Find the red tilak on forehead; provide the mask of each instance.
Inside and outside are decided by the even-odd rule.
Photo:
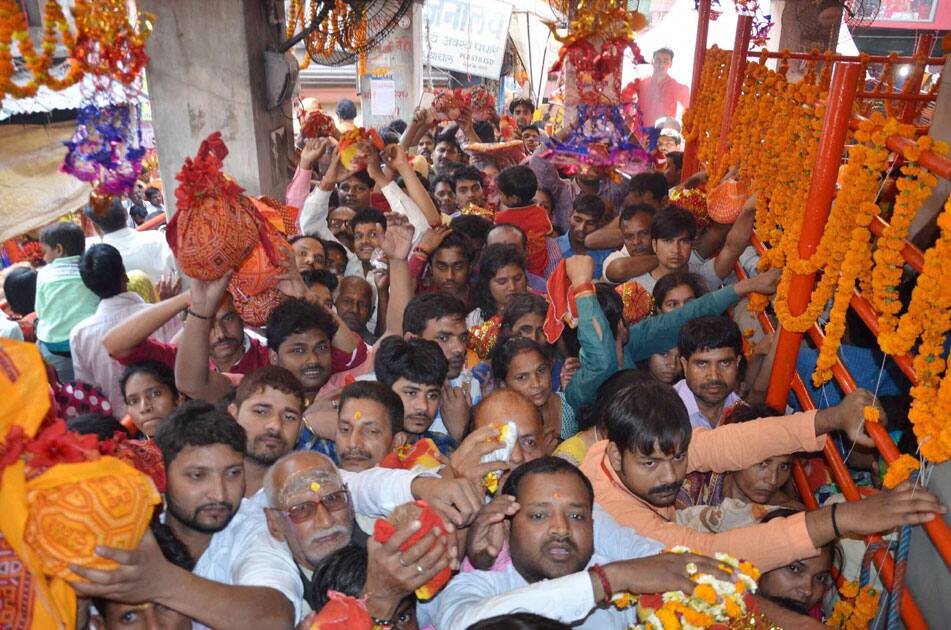
[[[556,491],[552,495],[554,499],[560,499],[562,498],[562,494],[560,492]]]

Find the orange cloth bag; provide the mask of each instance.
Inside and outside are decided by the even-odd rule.
[[[222,173],[223,161],[229,151],[216,131],[203,141],[194,159],[188,157],[176,177],[180,183],[175,191],[177,211],[167,226],[166,239],[175,255],[180,270],[188,276],[204,280],[218,279],[241,264],[251,253],[258,239],[258,226],[255,216],[249,209],[253,207],[242,194],[244,189]]]

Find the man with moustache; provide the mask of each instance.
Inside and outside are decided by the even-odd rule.
[[[933,494],[906,484],[864,499],[718,533],[700,532],[677,524],[674,502],[688,471],[728,472],[742,469],[773,456],[822,450],[828,433],[843,431],[857,444],[872,446],[872,440],[864,432],[863,408],[874,403],[871,393],[861,389],[846,396],[839,405],[821,410],[723,425],[715,429],[693,428],[683,403],[672,387],[648,378],[631,383],[616,393],[605,407],[602,420],[607,430],[607,438],[591,446],[581,468],[595,486],[596,501],[622,524],[669,545],[684,545],[704,553],[725,552],[749,561],[765,572],[795,560],[817,556],[821,547],[841,535],[861,535],[877,533],[905,524],[921,524],[946,511]]]
[[[338,315],[350,330],[361,337],[368,344],[374,344],[378,337],[367,328],[375,309],[373,290],[370,284],[364,278],[356,276],[346,276],[341,281],[337,290],[334,304]]]
[[[595,549],[594,494],[590,481],[573,465],[559,458],[544,457],[524,464],[513,470],[501,492],[514,498],[517,509],[510,518],[511,564],[502,570],[464,572],[454,577],[435,601],[437,625],[441,630],[461,630],[482,619],[515,612],[533,612],[582,628],[626,627],[637,621],[634,607],[621,611],[610,605],[611,593],[604,590],[607,583],[615,592],[648,593],[693,589],[686,569],[693,562],[701,572],[727,577],[718,567],[715,560],[692,554],[635,555],[630,559],[612,561]],[[645,552],[656,554],[655,547]]]
[[[472,431],[451,459],[449,469],[455,476],[477,475],[479,479],[488,466],[477,461],[486,449],[470,448],[470,440],[485,440],[497,437],[497,432],[488,434],[500,422],[515,422],[518,438],[508,460],[496,463],[494,469],[504,471],[498,483],[503,487],[510,474],[521,466],[547,456],[542,445],[543,421],[538,407],[519,393],[509,389],[498,389],[487,396],[474,410]],[[510,519],[520,508],[514,496],[501,492],[482,508],[470,527],[467,534],[466,557],[472,568],[484,570],[502,570],[512,562],[508,547]],[[621,527],[608,513],[595,504],[592,514],[594,542],[596,551],[612,560],[650,555],[661,552],[663,545],[634,534],[633,530]],[[471,453],[467,459],[456,456]]]
[[[722,316],[702,316],[689,321],[681,328],[678,345],[684,377],[673,386],[687,409],[691,425],[695,428],[715,428],[720,425],[724,415],[724,411],[742,400],[735,392],[739,379],[739,360],[742,355],[742,336],[738,326],[732,319]]]
[[[245,489],[244,460],[247,449],[247,433],[229,414],[203,402],[194,400],[179,407],[160,425],[154,438],[163,455],[167,477],[165,523],[184,544],[196,562],[192,574],[165,559],[150,532],[133,552],[107,548],[99,554],[116,561],[120,566],[108,572],[74,567],[75,572],[91,583],[73,585],[79,594],[118,601],[151,602],[176,610],[206,627],[257,630],[262,627],[290,627],[300,619],[303,592],[292,557],[286,549],[255,524],[260,518],[260,507],[242,499]]]
[[[403,427],[403,404],[400,398],[392,389],[373,381],[358,381],[345,387],[340,396],[337,428],[335,440],[335,449],[341,470],[357,472],[378,466],[383,459],[392,449],[394,437]]]
[[[245,497],[252,497],[261,489],[264,476],[270,466],[293,447],[300,431],[302,412],[306,403],[304,388],[296,377],[286,369],[272,364],[259,369],[245,377],[237,387],[234,400],[228,407],[228,411],[246,431],[248,437],[245,455]]]
[[[264,488],[267,497],[266,518],[270,535],[289,549],[297,566],[300,581],[306,591],[310,591],[315,568],[327,557],[350,543],[363,547],[368,547],[368,536],[355,526],[356,510],[349,490],[336,466],[327,456],[315,452],[301,451],[288,454],[276,462],[265,477]],[[431,548],[437,543],[436,532],[431,532],[402,552],[392,546],[374,549],[370,552],[379,559],[380,554],[389,555],[389,560],[378,563],[376,567],[387,567],[384,572],[391,575],[412,568],[410,575],[433,572]],[[455,552],[451,544],[447,552],[454,562]],[[382,576],[367,576],[378,579]]]

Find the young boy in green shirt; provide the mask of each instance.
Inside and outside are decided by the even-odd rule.
[[[77,224],[67,221],[62,221],[46,227],[40,232],[39,239],[47,265],[39,269],[37,277],[35,309],[37,321],[36,334],[38,345],[45,359],[54,367],[61,382],[73,381],[73,375],[69,342],[70,332],[76,324],[95,313],[100,299],[86,287],[81,278],[79,270],[79,260],[85,249],[85,235]]]

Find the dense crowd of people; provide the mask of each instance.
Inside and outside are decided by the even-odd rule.
[[[709,556],[722,551],[752,562],[762,571],[757,605],[778,627],[817,628],[841,553],[836,540],[924,522],[945,510],[929,492],[907,486],[807,512],[790,478],[793,459],[822,449],[833,433],[860,448],[869,444],[862,411],[874,398],[863,389],[820,411],[772,409],[764,405],[774,355],[773,338],[747,334],[746,297],[776,292],[778,271],[756,274],[751,201],[731,225],[709,222],[670,201],[671,189],[681,189],[682,139],[672,112],[659,111],[657,147],[668,168],[626,176],[567,171],[549,158],[532,101],[518,98],[507,107],[522,141],[521,156],[504,160],[466,146],[499,138],[499,120],[436,122],[428,109],[380,130],[384,149],[363,145],[357,165],[348,170],[332,137],[304,140],[285,203],[301,210],[279,287],[286,297],[260,329],[245,325],[227,288],[230,275],[212,281],[180,277],[163,233],[130,228],[162,207],[161,192],[139,186],[129,198],[86,213],[98,235],[89,239],[75,222],[57,222],[39,233],[45,265],[15,267],[4,275],[5,299],[50,366],[52,382],[63,393],[62,412],[75,432],[146,437],[160,451],[168,481],[163,510],[135,551],[102,550],[117,569],[77,569],[81,619],[102,628],[292,628],[340,593],[361,599],[380,628],[623,628],[636,621],[633,610],[611,607],[612,594],[690,590],[692,573],[723,571]],[[375,537],[375,521],[418,499],[434,508],[446,524],[407,544],[423,523],[408,518],[385,543]],[[434,597],[420,598],[418,590],[448,568],[453,576]],[[341,103],[339,119],[352,126],[352,104]],[[681,544],[696,554],[664,553]],[[665,90],[674,107],[686,96]],[[751,276],[737,279],[737,263]]]

